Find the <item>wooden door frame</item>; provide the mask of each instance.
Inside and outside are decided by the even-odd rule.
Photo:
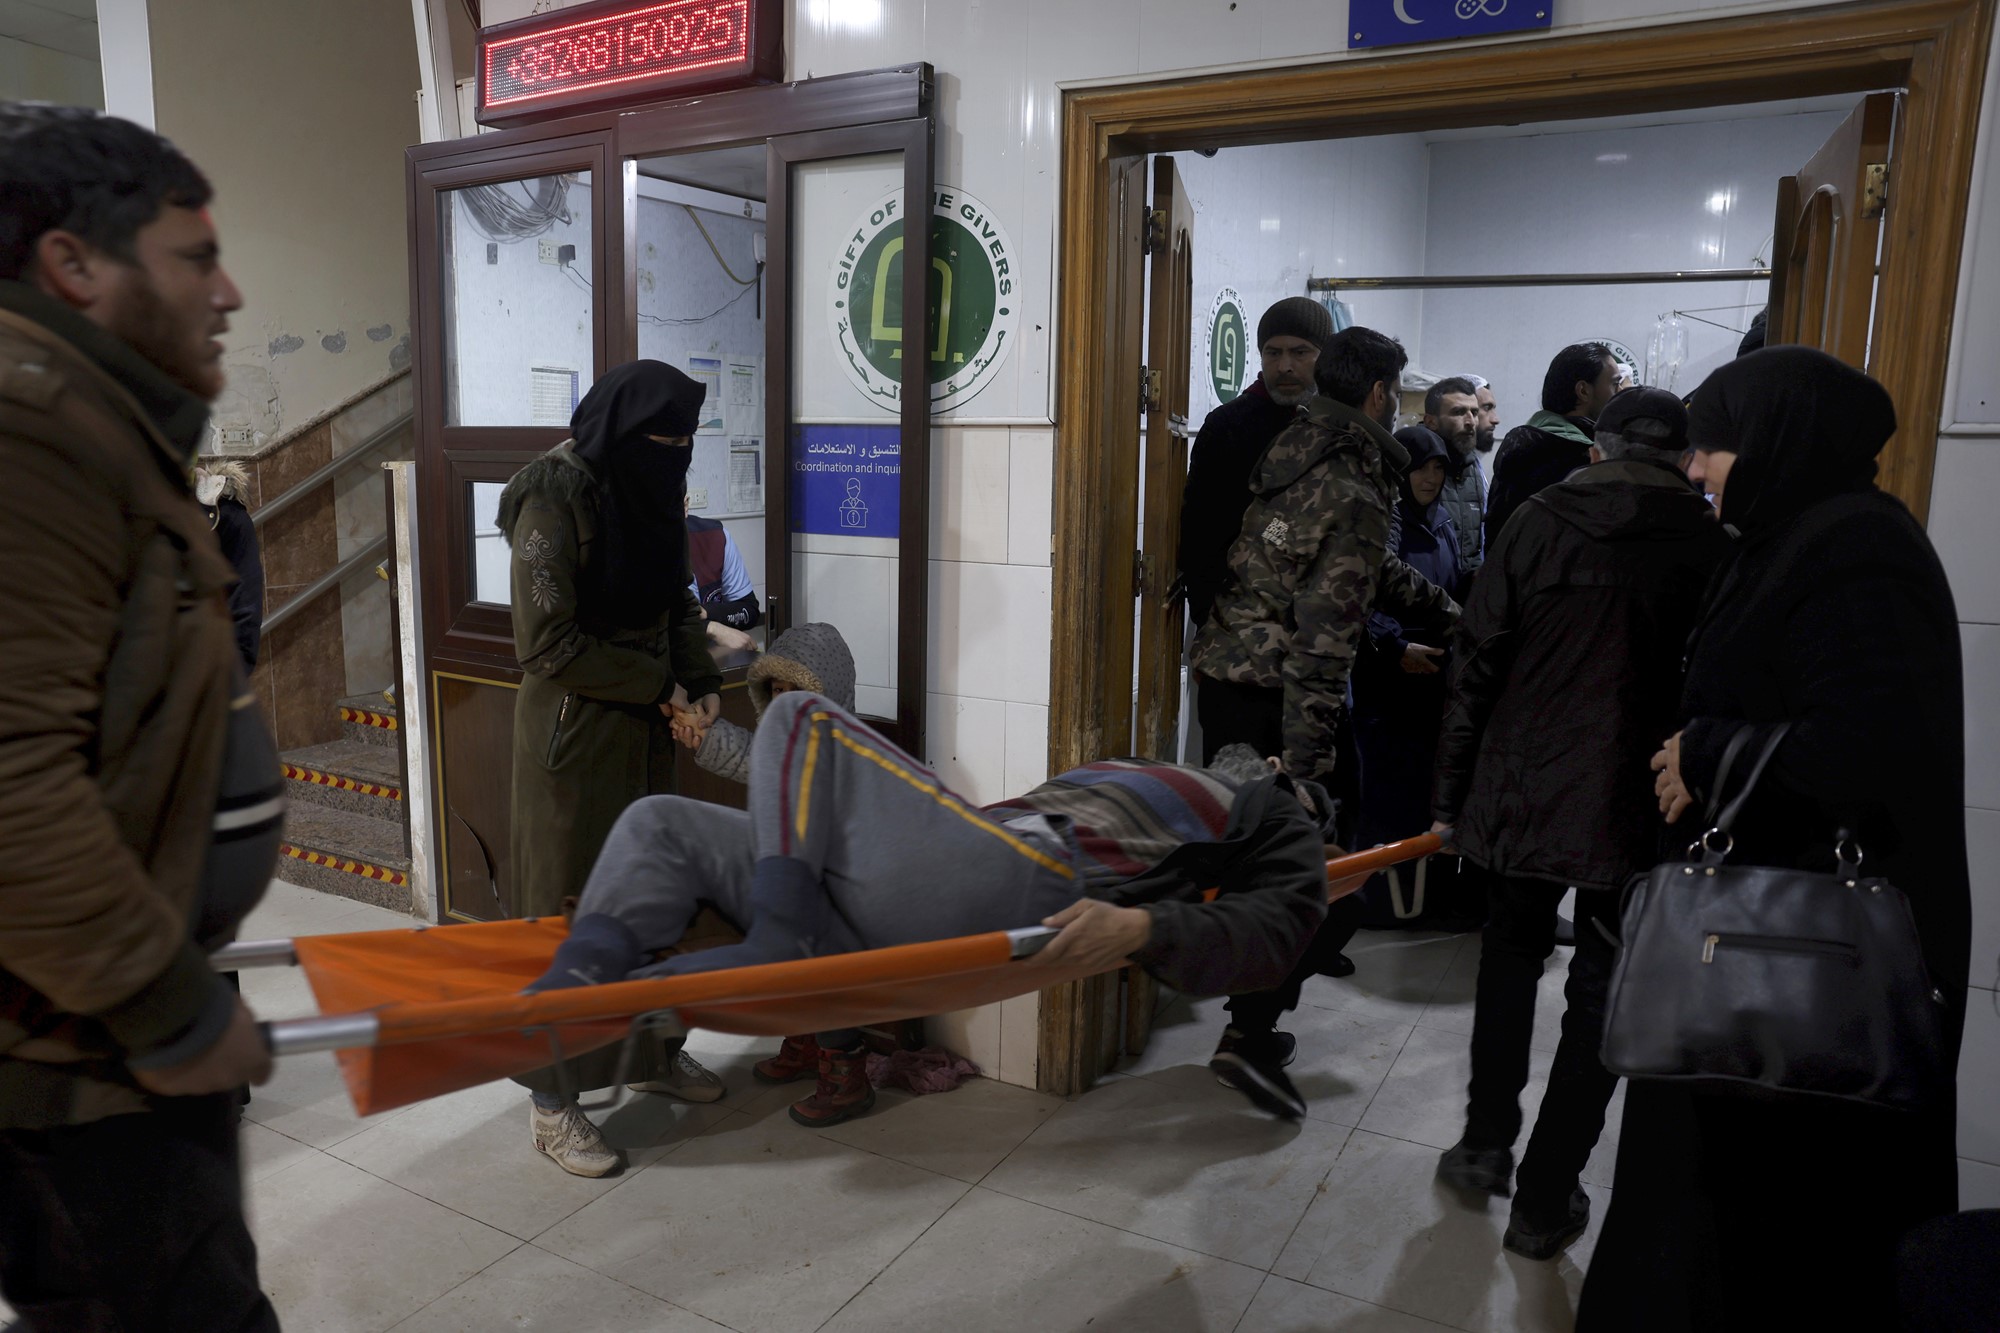
[[[1139,462],[1136,367],[1116,364],[1108,287],[1120,256],[1107,215],[1112,162],[1146,153],[1729,105],[1900,87],[1909,93],[1897,137],[1892,199],[1881,286],[1875,374],[1893,394],[1903,426],[1884,454],[1881,483],[1922,518],[1927,512],[1995,0],[1868,0],[1797,11],[1330,61],[1315,65],[1076,90],[1064,94],[1057,326],[1072,353],[1059,358],[1055,468],[1050,772],[1096,758],[1119,709],[1129,710],[1130,679],[1111,679],[1100,640],[1105,627],[1131,623],[1129,549],[1110,544],[1119,524],[1104,497],[1128,493]],[[1074,983],[1049,991],[1041,1011],[1038,1084],[1045,1091],[1068,1094],[1089,1086],[1096,1074],[1082,988]]]

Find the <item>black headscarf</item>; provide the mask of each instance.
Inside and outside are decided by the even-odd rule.
[[[572,416],[573,453],[589,464],[598,479],[598,548],[581,574],[580,600],[610,625],[632,629],[652,628],[690,579],[683,505],[692,448],[660,444],[648,436],[685,437],[694,435],[707,387],[664,362],[641,360],[614,367],[596,381]]]
[[[1444,459],[1448,473],[1452,463],[1452,452],[1439,434],[1427,427],[1420,425],[1407,425],[1394,432],[1394,437],[1408,451],[1408,462],[1399,476],[1400,491],[1404,503],[1410,505],[1413,511],[1419,510],[1409,483],[1410,475],[1434,457]]]
[[[1699,449],[1733,451],[1737,456],[1724,488],[1721,519],[1745,537],[1775,530],[1825,498],[1870,488],[1877,471],[1875,459],[1896,429],[1896,414],[1888,392],[1869,376],[1818,350],[1796,346],[1768,347],[1721,366],[1701,384],[1690,406],[1689,443]]]

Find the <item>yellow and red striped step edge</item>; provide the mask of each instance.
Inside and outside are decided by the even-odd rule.
[[[296,847],[289,844],[281,844],[280,850],[282,854],[310,865],[328,868],[397,886],[407,886],[408,880],[405,872]]]
[[[398,729],[398,719],[396,715],[345,706],[340,706],[337,711],[342,722],[351,723],[393,731]]]
[[[287,763],[282,763],[283,778],[394,801],[401,801],[403,796],[400,788],[363,781]]]

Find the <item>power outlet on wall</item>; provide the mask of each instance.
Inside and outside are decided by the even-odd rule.
[[[558,261],[558,248],[555,242],[546,239],[538,241],[538,259],[542,264],[556,265]]]
[[[218,444],[223,447],[247,445],[253,442],[253,431],[249,426],[223,427],[218,429]]]
[[[690,490],[688,494],[688,504],[691,509],[705,509],[708,504],[708,492],[704,490]]]

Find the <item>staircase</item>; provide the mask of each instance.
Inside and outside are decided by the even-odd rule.
[[[277,877],[288,883],[403,912],[413,911],[407,849],[408,816],[402,789],[402,750],[396,707],[385,695],[371,694],[340,700],[336,706],[343,736],[339,740],[290,751],[280,755],[289,798]]]

